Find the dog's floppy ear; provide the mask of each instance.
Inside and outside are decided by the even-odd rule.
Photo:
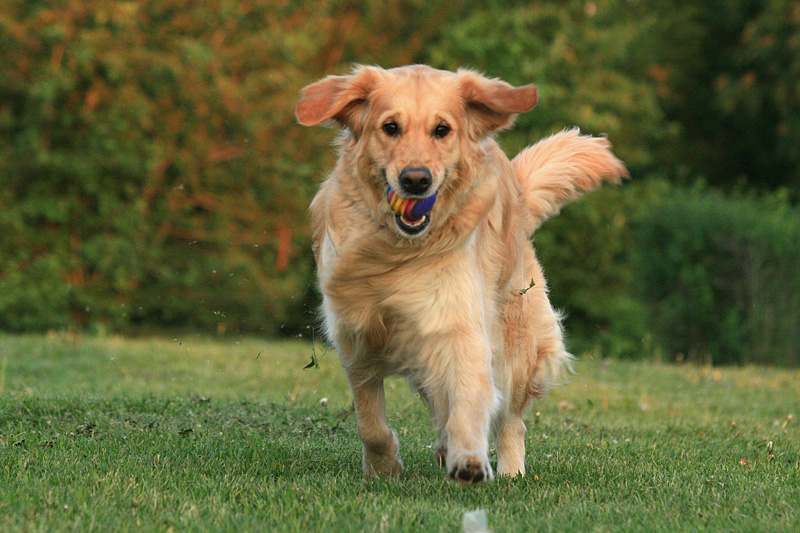
[[[362,129],[366,113],[366,103],[378,77],[378,70],[374,68],[361,66],[356,68],[351,74],[342,76],[329,76],[302,89],[296,110],[297,119],[302,124],[308,126],[316,125],[328,120],[334,120],[339,126],[348,128],[355,136]]]
[[[479,138],[495,131],[509,127],[513,124],[516,114],[528,111],[534,107],[538,100],[538,92],[536,87],[532,85],[515,87],[499,79],[489,79],[473,71],[460,69],[458,72],[461,94],[467,110],[472,132]]]

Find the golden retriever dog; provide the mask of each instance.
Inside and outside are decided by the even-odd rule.
[[[387,70],[360,65],[348,75],[327,77],[304,88],[295,113],[300,123],[309,126],[331,121],[343,130],[338,161],[311,204],[313,246],[322,296],[325,334],[337,351],[353,392],[364,475],[398,476],[403,469],[396,433],[386,424],[384,379],[391,375],[403,375],[428,406],[438,437],[433,450],[449,476],[465,485],[493,480],[488,441],[495,437],[498,475],[524,475],[524,411],[531,398],[541,398],[571,358],[564,347],[559,315],[550,305],[544,276],[529,239],[534,230],[568,201],[606,181],[617,182],[627,173],[606,139],[580,135],[576,130],[564,131],[527,148],[510,162],[491,135],[511,125],[516,115],[534,108],[538,98],[535,86],[515,87],[468,70],[449,72],[416,65]]]

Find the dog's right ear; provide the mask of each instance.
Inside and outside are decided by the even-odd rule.
[[[332,120],[340,126],[348,128],[356,137],[363,127],[368,99],[378,79],[378,70],[371,67],[359,66],[351,74],[343,76],[329,76],[302,89],[296,110],[297,119],[302,125],[311,126],[316,125],[328,120]]]

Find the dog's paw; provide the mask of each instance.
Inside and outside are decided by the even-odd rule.
[[[464,485],[469,485],[484,482],[488,482],[493,480],[493,472],[487,457],[474,453],[464,452],[447,459],[448,476]]]
[[[365,477],[370,478],[377,476],[380,477],[399,477],[403,470],[403,464],[401,459],[395,455],[388,456],[375,454],[366,451],[363,456],[363,470]]]
[[[386,445],[379,448],[380,452],[370,450],[365,444],[362,454],[362,465],[364,474],[368,479],[375,476],[384,477],[399,477],[403,470],[403,463],[399,456],[399,443],[396,435],[392,430],[391,437]]]

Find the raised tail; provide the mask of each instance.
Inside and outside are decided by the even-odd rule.
[[[548,218],[558,213],[562,207],[585,192],[599,187],[603,181],[619,183],[623,177],[629,176],[624,164],[612,154],[610,142],[606,138],[581,135],[579,129],[566,130],[544,139],[520,152],[512,161],[512,163],[525,196],[531,221],[529,229],[531,233],[536,229]]]

